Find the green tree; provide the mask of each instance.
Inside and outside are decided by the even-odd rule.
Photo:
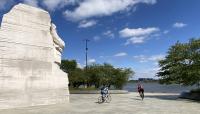
[[[70,72],[69,75],[69,82],[71,86],[71,87],[76,88],[77,88],[81,85],[84,85],[85,79],[84,71],[82,69],[78,68],[76,68],[76,69]]]
[[[100,84],[101,86],[100,81],[101,79],[100,75],[101,77],[101,72],[100,65],[98,64],[95,64],[88,66],[87,72],[86,73],[88,81],[91,85],[95,85],[96,88],[99,88]]]
[[[68,73],[69,82],[69,86],[71,87],[78,88],[82,83],[84,78],[82,69],[77,68],[77,64],[76,60],[62,60],[61,63],[60,67],[64,72]]]
[[[112,85],[116,88],[121,89],[125,83],[126,84],[128,81],[129,77],[133,75],[135,73],[130,69],[125,69],[115,68],[110,64],[104,63],[103,65],[99,64],[94,64],[89,66],[87,70],[88,74],[87,74],[89,78],[89,82],[93,85],[95,85],[96,88],[100,87],[102,85],[106,85],[110,86]]]
[[[74,60],[62,60],[61,64],[61,68],[63,71],[68,73],[68,75],[70,87],[77,88],[79,88],[80,85],[87,85],[87,87],[93,86],[93,85],[97,88],[98,88],[103,85],[107,85],[109,86],[113,85],[116,88],[121,89],[126,82],[128,82],[129,77],[133,75],[135,73],[130,69],[125,69],[115,68],[110,64],[105,63],[103,64],[93,64],[88,66],[87,71],[84,67],[84,69],[77,68],[77,62]]]
[[[76,60],[62,60],[61,63],[60,67],[64,72],[68,73],[75,70],[77,68],[77,64]]]
[[[159,72],[157,74],[158,77],[160,77],[160,82],[166,84],[170,84],[174,83],[186,85],[191,85],[198,84],[200,80],[200,39],[192,39],[188,42],[190,43],[180,43],[178,42],[170,48],[167,55],[164,60],[159,61],[159,65],[161,68]]]
[[[112,83],[114,84],[111,84],[115,86],[115,88],[122,89],[122,88],[124,85],[125,84],[126,84],[130,77],[134,75],[134,71],[130,70],[132,69],[125,69],[127,68],[124,69],[118,68],[114,70],[114,78],[113,76]]]

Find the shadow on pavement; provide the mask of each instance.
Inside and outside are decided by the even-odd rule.
[[[93,103],[101,104],[103,104],[98,102],[98,101]]]
[[[200,103],[200,101],[188,99],[179,98],[179,95],[146,95],[144,98],[145,101],[145,98],[154,98],[162,100],[173,100],[180,101],[184,101],[188,103],[189,103],[193,102]],[[141,100],[142,101],[140,97],[136,98],[132,98],[130,99],[137,100]]]
[[[142,101],[142,99],[140,98],[132,98],[130,99]]]
[[[179,95],[146,95],[145,98],[155,98],[165,100],[178,100],[179,99]]]

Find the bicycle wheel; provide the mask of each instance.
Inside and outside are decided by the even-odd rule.
[[[98,103],[103,103],[102,97],[101,95],[98,99]]]
[[[139,95],[142,99],[142,94],[143,93],[139,92]]]
[[[144,98],[144,93],[142,93],[142,101]]]
[[[111,99],[111,95],[110,94],[106,96],[106,100],[105,101],[106,103],[110,103],[112,98]]]
[[[142,98],[143,101],[144,97],[144,94],[141,92],[139,93],[141,98]]]

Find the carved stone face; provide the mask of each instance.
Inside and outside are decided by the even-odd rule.
[[[51,27],[50,32],[52,36],[53,39],[54,53],[55,62],[59,64],[61,64],[61,54],[65,45],[64,41],[58,36],[55,24],[51,23]]]

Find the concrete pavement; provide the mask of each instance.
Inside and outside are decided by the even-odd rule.
[[[106,103],[98,104],[97,102],[98,94],[71,94],[70,99],[70,103],[66,103],[58,104],[43,106],[28,107],[22,108],[10,109],[0,110],[0,114],[81,114],[134,114],[200,114],[200,103],[198,102],[191,101],[182,99],[178,99],[178,94],[156,93],[145,93],[145,99],[142,101],[138,95],[138,93],[131,93],[127,94],[112,94],[112,99],[111,103]]]

